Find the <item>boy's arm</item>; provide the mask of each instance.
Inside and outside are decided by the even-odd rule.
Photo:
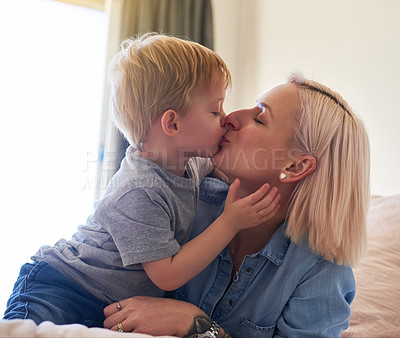
[[[183,285],[207,267],[211,262],[228,244],[233,239],[237,232],[247,227],[255,226],[269,219],[274,216],[279,208],[278,204],[280,196],[275,187],[267,194],[270,186],[266,184],[254,193],[242,199],[238,199],[236,195],[240,183],[237,179],[230,187],[226,201],[224,212],[202,233],[184,245],[178,253],[171,257],[154,261],[142,263],[144,269],[149,277],[155,285],[164,290],[169,291],[176,289]]]
[[[182,246],[181,250],[173,256],[155,261],[142,263],[144,269],[149,277],[155,285],[164,290],[169,291],[175,290],[186,283],[204,269],[225,247],[233,238],[236,234],[220,216],[216,221],[209,226],[204,232]]]

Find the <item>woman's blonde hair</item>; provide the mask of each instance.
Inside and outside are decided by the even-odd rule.
[[[289,143],[289,151],[295,154],[311,155],[315,157],[317,164],[315,171],[300,181],[293,194],[289,208],[287,234],[293,241],[298,242],[306,236],[313,251],[332,261],[342,264],[356,265],[365,249],[366,233],[366,215],[368,208],[370,196],[369,181],[370,170],[369,143],[367,134],[363,123],[352,111],[345,100],[338,94],[326,87],[316,82],[302,78],[302,74],[293,74],[287,82],[297,84],[300,101],[300,110],[297,115],[294,125],[294,132]]]
[[[226,89],[231,88],[231,75],[224,61],[213,51],[197,43],[170,36],[153,33],[148,33],[143,35],[128,39],[122,42],[120,50],[112,60],[110,68],[111,95],[110,108],[113,121],[130,143],[140,147],[141,143],[146,141],[146,134],[153,121],[161,114],[169,109],[173,109],[179,114],[184,115],[190,107],[193,90],[199,85],[209,88],[221,75],[225,81]]]

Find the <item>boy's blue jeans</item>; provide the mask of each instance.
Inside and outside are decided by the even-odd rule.
[[[31,319],[38,324],[44,321],[50,321],[56,324],[68,324],[77,323],[85,325],[89,327],[103,327],[104,316],[103,309],[107,305],[67,278],[47,263],[43,261],[41,262],[27,263],[22,266],[20,273],[11,295],[7,303],[7,308],[4,314],[4,319]]]

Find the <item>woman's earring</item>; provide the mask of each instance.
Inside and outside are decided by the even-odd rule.
[[[282,172],[280,175],[280,179],[282,180],[286,178],[286,174]]]

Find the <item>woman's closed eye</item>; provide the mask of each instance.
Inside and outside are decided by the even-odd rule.
[[[262,125],[266,124],[264,122],[264,118],[263,120],[262,115],[261,114],[257,115],[254,119],[255,122]]]
[[[217,117],[221,115],[221,113],[219,112],[212,112],[213,115],[217,116]]]

